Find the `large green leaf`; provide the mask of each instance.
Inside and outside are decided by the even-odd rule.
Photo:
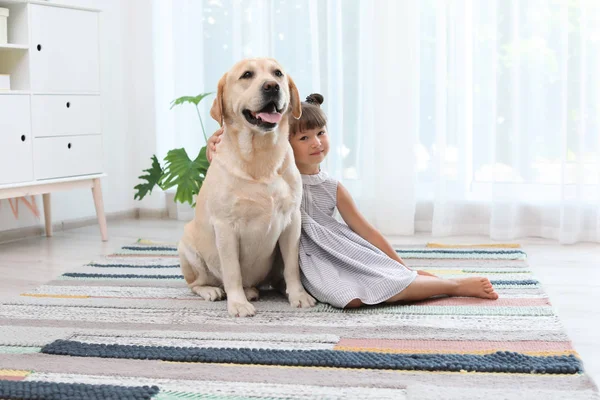
[[[134,199],[142,200],[147,194],[151,193],[154,187],[159,184],[163,176],[163,170],[156,156],[157,155],[153,155],[151,168],[144,170],[147,174],[139,176],[138,178],[146,181],[145,183],[141,183],[135,186],[134,189],[137,189],[137,193],[134,195]]]
[[[210,164],[207,158],[206,151],[207,151],[207,147],[205,146],[203,147],[202,147],[195,161],[197,162],[204,167],[205,170],[208,170]]]
[[[186,151],[182,148],[170,150],[165,158],[166,163],[163,178],[160,183],[163,190],[166,190],[174,186],[178,186],[174,200],[182,203],[187,202],[194,206],[193,196],[198,194],[206,174],[209,165],[206,159],[206,147],[202,147],[197,157],[193,160],[190,159]]]
[[[171,109],[177,105],[183,104],[186,103],[191,103],[195,105],[197,107],[201,100],[210,95],[214,93],[215,92],[210,92],[208,93],[203,93],[196,96],[183,96],[176,99],[171,102],[171,106],[170,109]]]
[[[188,156],[184,149],[175,149],[170,151],[165,158],[165,165],[164,170],[154,155],[152,159],[153,163],[150,169],[144,170],[148,174],[138,177],[147,181],[138,185],[133,189],[137,189],[134,199],[141,199],[149,193],[151,193],[153,188],[157,185],[164,190],[177,186],[177,189],[174,200],[182,203],[187,202],[193,205],[193,196],[197,194],[201,187],[209,165],[206,155],[206,147],[203,147],[196,158],[192,161]],[[205,141],[207,142],[206,134],[198,106],[203,99],[215,93],[213,91],[208,93],[202,93],[196,96],[185,96],[177,98],[171,102],[171,109],[175,106],[188,103],[195,105],[195,109],[199,119]]]
[[[171,109],[177,105],[179,105],[187,103],[194,104],[195,108],[201,127],[204,139],[206,144],[208,141],[200,112],[198,108],[198,105],[203,99],[215,92],[209,92],[207,93],[202,93],[196,96],[183,96],[176,99],[172,101],[170,109]]]

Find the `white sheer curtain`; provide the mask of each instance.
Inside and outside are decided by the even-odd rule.
[[[431,158],[418,172],[419,199],[431,199],[432,205],[431,229],[435,235],[464,234],[488,234],[495,239],[510,239],[525,236],[536,236],[556,239],[563,243],[582,241],[600,241],[600,122],[599,118],[600,4],[595,1],[501,0],[491,1],[462,0],[445,2],[421,1],[421,28],[420,154]]]
[[[325,168],[349,188],[366,217],[387,235],[412,234],[416,231],[431,231],[434,235],[479,234],[502,240],[528,236],[550,237],[561,242],[600,241],[600,62],[600,3],[593,0],[423,0],[419,1],[369,0],[154,0],[155,26],[155,62],[160,156],[173,147],[184,147],[194,155],[204,143],[194,110],[182,108],[169,112],[169,101],[178,96],[214,90],[219,77],[239,58],[254,56],[276,57],[296,82],[303,97],[313,92],[323,93],[333,147]],[[209,135],[218,127],[208,116],[211,98],[202,107]]]

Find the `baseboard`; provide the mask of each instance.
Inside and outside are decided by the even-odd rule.
[[[34,237],[45,236],[45,229],[43,224],[40,225],[13,229],[4,231],[0,231],[0,243],[4,243]],[[79,228],[98,224],[96,216],[69,220],[53,223],[52,228],[54,232],[61,232],[67,230]],[[126,218],[140,218],[140,210],[136,208],[132,209],[110,213],[106,213],[106,217],[107,221],[111,221],[120,220]]]
[[[98,224],[97,217],[95,216],[83,218],[64,221],[57,224],[58,229],[53,227],[54,231],[62,231],[84,227]],[[138,218],[138,209],[129,209],[131,210],[118,211],[120,212],[107,213],[106,216],[107,222],[124,219],[125,218]]]
[[[138,208],[137,210],[136,208],[137,214],[137,218],[142,219],[164,219],[168,217],[168,210],[166,209],[154,209]]]
[[[29,227],[26,227],[7,230],[0,232],[0,244],[28,238],[33,237],[43,236],[45,231],[43,226],[33,226]]]

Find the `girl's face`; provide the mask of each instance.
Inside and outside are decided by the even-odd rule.
[[[307,166],[312,166],[319,165],[325,158],[329,151],[329,142],[326,127],[320,127],[322,128],[317,128],[298,132],[290,138],[290,142],[293,149],[296,164]]]

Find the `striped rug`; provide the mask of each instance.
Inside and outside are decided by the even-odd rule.
[[[518,247],[406,247],[398,251],[411,267],[429,271],[445,278],[485,275],[491,279],[501,297],[497,301],[463,298],[439,298],[408,305],[376,306],[344,311],[322,304],[310,309],[292,309],[282,296],[266,291],[256,304],[257,316],[244,319],[228,317],[225,302],[203,302],[184,285],[174,245],[140,241],[124,247],[104,259],[94,261],[0,305],[0,399],[112,398],[117,399],[428,399],[600,399],[597,389],[556,316],[540,282],[530,272],[524,251]]]

